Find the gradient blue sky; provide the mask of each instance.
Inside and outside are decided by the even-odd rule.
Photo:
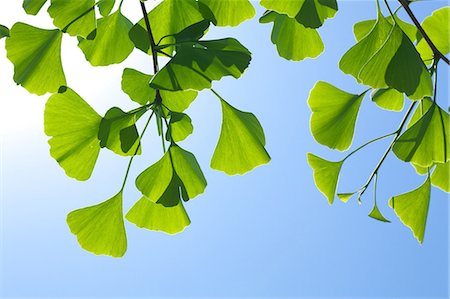
[[[317,80],[324,80],[350,92],[358,93],[365,89],[338,69],[338,60],[353,43],[352,23],[376,17],[375,3],[371,1],[339,1],[341,11],[320,30],[327,50],[320,58],[297,63],[286,61],[279,57],[270,41],[271,25],[258,24],[256,17],[237,28],[213,29],[205,38],[236,37],[253,52],[252,64],[241,80],[225,79],[213,85],[227,100],[239,109],[256,113],[265,130],[268,150],[272,157],[272,162],[244,176],[229,177],[208,167],[220,130],[220,102],[209,92],[204,90],[188,111],[194,121],[195,133],[181,146],[195,153],[208,180],[206,192],[186,205],[193,224],[182,233],[175,236],[142,230],[127,222],[128,250],[123,259],[95,256],[81,249],[65,223],[67,212],[103,201],[115,194],[120,187],[127,161],[103,150],[90,182],[83,183],[67,178],[48,152],[47,138],[43,132],[43,108],[46,98],[30,95],[12,81],[12,66],[5,57],[4,40],[0,41],[1,169],[1,241],[0,296],[6,297],[214,297],[266,296],[271,297],[403,297],[448,298],[448,234],[448,195],[433,188],[424,246],[420,246],[387,205],[389,197],[417,188],[425,178],[415,175],[413,168],[390,155],[380,173],[378,184],[379,207],[392,224],[380,223],[366,216],[372,208],[371,189],[366,195],[361,206],[354,201],[344,204],[338,201],[331,207],[313,184],[312,172],[306,161],[306,152],[313,152],[331,160],[342,158],[342,154],[316,144],[309,131],[310,111],[306,103],[309,91]],[[74,41],[64,37],[63,59],[69,84],[101,114],[115,104],[127,109],[134,106],[120,90],[120,78],[123,67],[132,67],[151,72],[151,60],[137,52],[121,65],[93,70],[83,58]],[[403,114],[379,110],[367,99],[363,102],[353,146],[395,130]],[[363,185],[388,143],[388,139],[371,146],[344,166],[339,191],[350,191]],[[21,0],[1,5],[0,22],[10,27],[17,20],[45,27],[52,25],[44,11],[39,18],[28,17],[20,10]],[[132,178],[162,155],[161,147],[154,127],[143,143],[144,155],[136,159],[132,169]],[[420,20],[447,3],[443,1],[423,1],[412,6]],[[441,67],[439,97],[442,106],[448,106],[448,68]],[[140,197],[131,179],[125,191],[125,211]],[[138,2],[127,0],[124,5],[125,13],[135,22],[139,17]]]

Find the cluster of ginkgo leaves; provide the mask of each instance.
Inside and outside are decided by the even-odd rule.
[[[143,18],[133,24],[122,12],[123,0],[81,0],[77,1],[49,0],[48,12],[56,29],[42,29],[23,23],[16,23],[10,29],[0,25],[0,37],[6,37],[7,56],[14,66],[14,81],[36,95],[52,94],[45,107],[44,120],[45,133],[49,136],[50,153],[70,178],[89,180],[101,149],[105,148],[130,159],[122,186],[114,196],[99,204],[71,212],[67,218],[68,225],[82,247],[90,252],[118,257],[126,253],[127,243],[123,213],[123,192],[134,156],[142,154],[141,141],[151,120],[155,120],[164,153],[161,159],[143,171],[136,179],[136,187],[143,195],[124,217],[139,227],[173,234],[181,231],[191,223],[183,204],[205,191],[207,182],[194,155],[178,145],[193,132],[192,120],[185,112],[201,90],[210,89],[220,102],[222,109],[222,128],[211,162],[211,167],[231,175],[243,174],[271,160],[265,148],[265,135],[259,122],[253,114],[236,109],[212,89],[212,82],[227,76],[238,78],[246,71],[251,59],[251,52],[233,37],[207,41],[203,38],[210,26],[236,26],[255,16],[255,9],[249,0],[164,0],[147,13],[145,1],[129,0],[126,4],[140,6]],[[342,70],[356,78],[358,82],[373,88],[372,100],[383,108],[398,111],[403,109],[404,94],[413,101],[397,131],[369,142],[351,153],[341,161],[334,163],[308,153],[308,161],[313,169],[316,185],[332,204],[336,192],[338,177],[343,162],[355,152],[374,141],[394,135],[394,140],[386,153],[392,150],[401,159],[412,163],[420,173],[428,175],[424,185],[410,193],[394,197],[390,203],[403,222],[411,228],[419,240],[423,240],[431,183],[449,192],[448,113],[437,105],[432,80],[439,60],[415,26],[402,21],[394,14],[385,18],[378,7],[378,19],[355,24],[355,33],[358,43],[345,54],[340,64]],[[106,66],[123,62],[133,51],[142,51],[149,55],[149,63],[153,64],[154,74],[146,74],[134,69],[124,68],[121,88],[138,107],[129,112],[113,106],[102,117],[67,84],[61,60],[61,46],[63,33],[78,39],[78,46],[91,66]],[[274,23],[271,38],[281,57],[295,61],[319,56],[325,48],[317,29],[336,14],[338,8],[336,0],[261,0],[260,4],[267,10],[260,19],[260,23]],[[358,95],[349,94],[325,82],[318,82],[311,92],[308,102],[312,110],[311,127],[314,138],[320,143],[334,149],[345,150],[350,147],[359,107],[368,90]],[[448,8],[443,8],[425,20],[423,25],[443,55],[448,53]],[[36,15],[48,0],[24,0],[23,7],[28,14]],[[337,194],[345,202],[354,194],[362,195],[377,173],[384,157],[364,187],[353,193]],[[377,207],[375,198],[375,206],[370,216],[385,221]],[[135,124],[145,118],[144,129],[140,132]],[[160,68],[159,57],[167,57],[167,62]],[[417,106],[404,133],[403,129],[410,115]]]

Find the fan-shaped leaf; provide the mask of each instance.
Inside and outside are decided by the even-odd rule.
[[[276,45],[279,55],[284,58],[289,60],[298,61],[307,58],[314,58],[319,56],[324,50],[324,46],[319,34],[315,29],[306,28],[294,19],[284,15],[274,12],[270,12],[261,17],[260,22],[263,23],[274,22],[271,38],[272,43]]]
[[[271,159],[265,148],[265,138],[263,129],[255,116],[251,113],[240,111],[229,104],[223,99],[221,99],[222,111],[223,116],[220,137],[211,161],[211,168],[223,171],[230,175],[243,174],[260,165],[268,163]]]
[[[99,141],[97,138],[101,118],[78,94],[66,87],[64,92],[52,95],[49,99],[46,105],[44,115],[44,129],[46,134],[52,138],[49,141],[51,155],[60,165],[65,171],[68,176],[80,180],[87,180],[91,175],[95,165],[100,149]]]
[[[38,13],[46,2],[48,1],[46,0],[24,0],[23,3],[23,7],[27,14],[33,15],[37,15]]]
[[[128,36],[129,31],[133,25],[128,19],[121,14],[120,9],[118,11],[108,16],[98,20],[98,25],[95,37],[93,40],[87,39],[81,39],[78,45],[83,52],[87,60],[94,66],[105,66],[122,62],[128,57],[134,48],[134,46]]]
[[[126,215],[126,219],[141,228],[157,231],[162,231],[171,234],[175,234],[181,232],[190,224],[190,220],[181,200],[179,200],[177,205],[170,207],[165,206],[162,204],[157,204],[144,197],[142,197],[130,210]]]
[[[377,220],[382,222],[386,222],[389,223],[390,221],[383,216],[378,207],[376,203],[375,203],[373,208],[372,211],[367,215],[370,217]]]
[[[101,15],[104,17],[108,16],[112,10],[114,6],[115,2],[115,0],[100,0],[98,3],[99,10]]]
[[[14,64],[14,81],[24,87],[30,92],[38,95],[42,95],[48,92],[57,92],[60,86],[66,85],[66,81],[61,62],[61,50],[62,32],[58,30],[46,30],[38,28],[22,23],[15,23],[10,32],[10,37],[6,39],[7,58]]]
[[[389,206],[393,208],[396,214],[405,225],[411,229],[415,237],[421,244],[423,243],[430,200],[430,179],[428,178],[420,187],[414,190],[394,197],[389,200]]]
[[[327,146],[333,149],[337,149],[341,151],[348,149],[351,145],[354,133],[355,124],[361,103],[365,95],[365,92],[359,95],[351,94],[341,90],[326,82],[320,81],[312,89],[308,100],[308,104],[312,111],[311,122],[311,130],[314,137],[319,143]]]
[[[336,0],[293,0],[289,1],[269,0],[261,0],[260,4],[266,8],[266,9],[275,11],[281,14],[286,14],[291,18],[295,18],[298,22],[306,27],[313,28],[317,28],[321,27],[326,19],[334,17],[338,9],[338,6]]]
[[[183,43],[178,46],[176,55],[154,76],[150,84],[152,88],[173,91],[193,89],[199,91],[210,87],[213,80],[219,80],[225,76],[232,76],[235,78],[239,78],[248,66],[251,59],[251,53],[241,44],[237,40],[230,38],[218,40],[194,42],[190,43]]]
[[[313,171],[314,180],[315,184],[319,190],[328,200],[329,204],[333,203],[335,198],[338,181],[341,168],[343,164],[343,161],[334,162],[326,160],[315,155],[311,153],[307,154],[308,163]],[[342,197],[344,202],[350,198],[350,196],[346,196]]]
[[[392,16],[385,18],[391,25],[397,24],[401,29],[408,37],[413,43],[416,39],[417,33],[418,32],[417,28],[413,25],[402,20],[395,14],[395,23],[393,20]],[[359,41],[369,33],[376,23],[377,20],[364,20],[366,21],[359,22],[354,25],[353,29],[356,40]]]
[[[404,95],[396,90],[391,88],[387,88],[385,89],[379,89],[375,90],[371,95],[371,99],[375,104],[384,109],[394,111],[401,111],[404,106]]]
[[[8,37],[10,36],[10,32],[8,28],[6,26],[2,25],[0,25],[0,39],[5,38],[3,37]]]
[[[167,134],[172,137],[171,138],[174,142],[178,142],[183,140],[187,138],[193,132],[193,128],[191,118],[187,115],[183,113],[171,112],[170,115],[169,130],[168,128]]]
[[[67,218],[67,222],[71,231],[77,238],[80,245],[86,250],[98,255],[109,255],[115,257],[120,257],[125,254],[127,246],[127,241],[123,218],[122,205],[122,192],[120,192],[110,199],[102,203],[70,212]]]
[[[80,0],[76,1],[58,0],[51,0],[51,4],[48,10],[49,15],[54,19],[53,24],[57,27],[73,36],[81,36],[85,38],[96,28],[96,24],[94,0]]]
[[[212,0],[199,0],[199,5],[204,4],[210,11],[207,16],[211,15],[214,17],[211,21],[217,26],[236,26],[240,24],[245,21],[254,17],[256,13],[255,9],[251,3],[247,0],[220,1]]]
[[[437,164],[431,176],[431,184],[435,186],[448,193],[450,192],[450,162],[446,162],[448,163],[441,163]]]

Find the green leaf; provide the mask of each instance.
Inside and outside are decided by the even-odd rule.
[[[98,3],[99,10],[101,15],[104,17],[108,16],[112,10],[114,6],[115,2],[115,0],[100,0]]]
[[[73,36],[81,36],[85,38],[96,29],[96,24],[94,0],[80,0],[76,1],[58,0],[51,0],[51,4],[48,10],[49,15],[54,19],[53,24],[58,28],[68,33]]]
[[[270,12],[261,17],[260,22],[263,23],[274,22],[271,38],[272,43],[276,45],[279,55],[284,58],[289,60],[298,61],[308,58],[314,58],[319,56],[324,50],[324,46],[319,34],[315,29],[306,28],[294,19],[284,15],[274,12]]]
[[[105,66],[120,63],[126,59],[130,55],[134,48],[133,44],[128,36],[129,31],[133,25],[128,19],[121,14],[120,9],[118,11],[106,17],[99,19],[95,38],[93,40],[85,39],[81,39],[78,45],[83,52],[87,60],[94,66]]]
[[[189,116],[183,113],[171,112],[170,115],[169,129],[168,129],[167,133],[175,143],[183,140],[187,138],[189,135],[193,133],[193,127],[191,119]]]
[[[415,237],[421,244],[423,243],[430,200],[430,179],[428,178],[420,187],[414,190],[394,197],[389,200],[389,206],[394,209],[395,213],[399,217],[403,224],[411,229]]]
[[[212,0],[199,0],[199,5],[202,4],[209,8],[210,12],[215,18],[211,21],[217,26],[236,26],[240,24],[245,21],[254,17],[256,13],[255,9],[251,3],[247,0],[220,1]]]
[[[178,33],[171,35],[175,38],[175,42],[178,43],[193,41],[197,41],[204,36],[205,33],[208,29],[210,25],[210,21],[208,20],[202,20],[202,21],[189,26],[184,29]]]
[[[448,163],[441,163],[437,164],[431,176],[431,184],[435,186],[448,193],[450,193],[450,162],[446,162]]]
[[[156,96],[156,90],[148,85],[153,76],[145,74],[133,69],[126,68],[123,73],[122,78],[122,90],[134,101],[142,105],[144,105],[154,100]],[[197,96],[197,91],[178,91],[174,92],[161,90],[160,93],[164,106],[174,112],[182,112],[189,107],[192,102]]]
[[[41,9],[43,5],[48,1],[46,0],[24,0],[23,3],[23,7],[27,14],[33,15],[37,15],[37,14]]]
[[[190,220],[181,200],[179,200],[177,205],[169,207],[165,206],[162,204],[157,204],[144,197],[142,197],[130,210],[126,215],[126,219],[141,228],[144,228],[155,231],[162,231],[171,234],[175,234],[181,232],[190,224]]]
[[[392,111],[402,111],[404,106],[404,95],[396,90],[391,88],[386,88],[384,89],[378,89],[373,91],[371,95],[372,100],[375,104],[384,109]]]
[[[402,20],[395,14],[395,23],[391,16],[384,18],[392,25],[396,23],[412,42],[416,41],[417,32],[418,32],[417,28],[413,25]],[[374,26],[377,20],[364,20],[366,21],[359,22],[354,25],[353,29],[356,40],[359,41],[369,33]]]
[[[337,196],[342,202],[347,203],[348,201],[355,193],[338,193]],[[334,200],[334,195],[333,198]]]
[[[153,78],[150,84],[152,88],[173,91],[193,89],[198,91],[211,87],[213,80],[219,80],[225,76],[232,76],[235,78],[239,78],[249,65],[251,58],[251,53],[241,44],[237,40],[230,38],[208,41],[184,43],[177,47],[177,53]]]
[[[293,0],[289,1],[269,0],[261,0],[260,4],[266,8],[266,9],[275,11],[281,14],[287,14],[290,18],[294,18],[302,25],[309,28],[317,28],[321,27],[326,19],[334,17],[338,9],[338,6],[336,0]]]
[[[433,12],[431,16],[427,17],[422,23],[422,27],[427,34],[441,53],[445,55],[450,52],[450,28],[449,24],[450,20],[450,7],[447,6],[439,9]],[[417,49],[421,56],[424,61],[429,62],[433,59],[433,53],[431,49],[428,45],[426,41],[421,36],[417,45]]]
[[[450,160],[450,133],[449,129],[450,125],[450,119],[448,113],[435,104],[433,102],[426,113],[400,136],[393,146],[393,151],[399,159],[406,162],[410,162],[423,167],[430,167],[435,163],[445,163]]]
[[[311,122],[310,120],[311,131],[316,141],[333,149],[337,149],[341,151],[347,150],[351,145],[354,133],[355,125],[360,106],[366,92],[359,95],[351,94],[341,90],[326,82],[320,81],[312,89],[308,100],[308,104],[312,111]]]
[[[319,190],[328,200],[329,204],[332,204],[334,202],[340,171],[343,164],[343,161],[334,162],[326,160],[311,153],[308,153],[307,156],[308,163],[313,171],[314,180],[315,184]],[[344,196],[343,198],[348,200],[350,197]]]
[[[10,36],[10,32],[8,28],[6,26],[0,25],[0,39],[1,39],[5,37],[9,37]]]
[[[58,30],[46,30],[38,28],[22,23],[15,23],[11,29],[10,33],[10,37],[6,39],[7,58],[14,64],[14,81],[25,88],[30,92],[38,95],[42,95],[48,92],[56,93],[61,86],[66,85],[66,79],[62,68],[61,55],[61,50],[62,32]]]
[[[243,174],[260,165],[267,164],[271,159],[265,148],[265,137],[263,129],[255,116],[251,113],[241,111],[228,104],[224,99],[220,98],[222,109],[222,124],[220,136],[211,161],[211,168],[218,170],[223,171],[229,175]]]
[[[136,154],[141,154],[141,147],[139,141],[139,134],[135,124],[146,111],[144,108],[135,113],[128,113],[123,111],[117,107],[113,107],[107,111],[100,124],[98,132],[98,137],[101,147],[106,147],[118,155],[127,156],[132,156]]]
[[[367,215],[370,217],[379,221],[384,222],[390,223],[390,221],[383,216],[378,207],[376,203],[375,203],[373,208],[371,212]]]
[[[100,149],[99,141],[97,136],[101,118],[81,97],[68,87],[64,92],[55,94],[51,96],[46,104],[44,115],[44,129],[47,136],[51,137],[49,141],[51,155],[60,165],[65,171],[68,176],[80,180],[87,180],[91,175],[95,165]]]
[[[431,76],[412,43],[407,36],[396,23],[393,27],[379,12],[377,22],[370,32],[348,51],[344,55],[341,60],[339,65],[342,71],[355,77],[359,82],[374,88],[385,88],[390,87],[405,93],[412,99],[419,99],[432,94],[432,85]]]
[[[190,152],[186,151],[175,144],[172,144],[169,149],[169,151],[172,161],[174,170],[183,185],[179,187],[182,187],[186,194],[184,194],[184,198],[186,201],[204,192],[207,185],[206,179],[205,179],[200,167],[194,155]]]
[[[102,203],[96,205],[73,211],[67,215],[67,222],[72,233],[76,236],[79,243],[84,249],[98,255],[109,255],[115,257],[121,257],[125,254],[127,247],[127,241],[123,218],[122,205],[122,192],[120,192],[110,199]]]
[[[204,19],[195,0],[186,0],[182,1],[176,0],[164,0],[150,12],[147,14],[151,23],[153,36],[157,44],[164,36],[166,44],[173,44],[176,40],[171,35],[178,33],[190,25],[200,22]],[[141,19],[133,28],[130,32],[130,37],[137,48],[151,55],[151,51],[145,24],[145,20]],[[166,53],[171,55],[175,47],[169,47],[162,50]]]

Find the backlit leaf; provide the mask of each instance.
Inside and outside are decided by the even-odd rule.
[[[359,22],[354,25],[353,29],[356,40],[359,41],[369,33],[374,26],[377,20],[364,20],[366,21]],[[395,20],[398,25],[401,29],[409,38],[413,43],[416,39],[417,33],[418,32],[417,28],[413,25],[402,20],[395,14]],[[389,16],[385,19],[392,25],[394,25],[394,22],[391,16]]]
[[[396,214],[405,225],[411,229],[415,237],[421,244],[423,243],[430,200],[430,179],[427,179],[420,187],[414,190],[394,197],[389,200],[389,206],[394,209]]]
[[[326,82],[320,81],[312,89],[308,100],[308,104],[312,111],[311,122],[310,120],[311,131],[316,141],[333,149],[337,149],[343,151],[349,148],[352,142],[357,117],[361,103],[366,93],[358,95],[351,94],[341,90]]]
[[[115,0],[100,0],[98,3],[99,10],[101,15],[104,17],[108,16],[112,10],[114,6],[115,2]]]
[[[448,163],[441,163],[437,164],[431,176],[431,181],[432,185],[433,185],[448,193],[450,192],[450,162],[446,162]]]
[[[337,196],[342,202],[347,203],[348,201],[355,193],[338,193]]]
[[[120,192],[110,199],[102,203],[96,205],[73,211],[67,215],[67,222],[72,233],[76,236],[79,243],[84,249],[98,255],[109,255],[115,257],[121,257],[125,254],[127,247],[127,241],[123,218],[122,205],[122,192]]]
[[[387,110],[396,111],[401,111],[404,106],[404,95],[396,90],[391,88],[386,88],[384,89],[377,89],[371,94],[371,98],[374,103],[380,107]]]
[[[190,224],[190,220],[181,200],[179,200],[177,205],[167,207],[162,204],[154,203],[143,196],[130,210],[127,214],[126,219],[141,228],[144,228],[155,231],[162,231],[169,234],[175,234],[182,231]]]
[[[299,23],[306,27],[313,28],[317,28],[321,27],[326,19],[334,17],[338,9],[338,6],[336,0],[292,0],[288,1],[270,0],[261,0],[260,4],[266,8],[266,9],[275,11],[281,14],[286,14],[291,18],[295,18]]]
[[[202,4],[209,8],[210,12],[214,17],[213,21],[216,26],[236,26],[240,24],[245,21],[254,17],[256,13],[255,9],[249,0],[218,1],[216,0],[199,0],[199,4]]]
[[[44,115],[44,128],[46,135],[51,137],[49,141],[51,155],[60,165],[65,171],[68,176],[80,180],[87,180],[91,175],[95,165],[100,149],[99,141],[97,136],[101,118],[80,96],[67,87],[64,92],[55,94],[50,97],[46,105]]]
[[[260,22],[263,23],[274,22],[271,38],[272,43],[276,45],[279,55],[284,58],[289,60],[298,61],[307,58],[314,58],[319,56],[324,50],[324,46],[319,34],[315,29],[306,28],[294,19],[284,15],[274,12],[270,12],[261,17]]]
[[[48,10],[49,15],[54,19],[53,24],[61,30],[66,30],[66,32],[73,36],[81,36],[85,38],[96,28],[96,24],[94,0],[80,0],[76,1],[58,0],[51,0],[51,4]]]
[[[193,128],[191,118],[187,115],[183,113],[172,112],[170,115],[169,130],[167,131],[168,133],[171,137],[174,142],[178,142],[183,140],[187,138],[193,132]]]
[[[390,221],[383,216],[378,207],[376,203],[375,204],[372,210],[368,215],[370,217],[377,220],[382,222],[386,222],[389,223]]]
[[[333,204],[335,196],[341,168],[343,164],[343,161],[334,162],[326,160],[315,155],[311,153],[308,153],[307,156],[308,163],[313,171],[314,180],[315,184],[319,190],[328,200],[329,204]],[[348,199],[350,198],[346,196],[342,198],[349,200]]]
[[[5,37],[9,37],[10,35],[9,29],[6,26],[0,25],[0,39],[1,39]]]
[[[85,39],[81,39],[78,45],[83,52],[87,60],[94,66],[105,66],[120,63],[126,59],[134,49],[134,45],[128,37],[128,33],[132,26],[132,23],[125,17],[121,13],[119,9],[118,11],[106,17],[99,19],[95,38],[93,40]]]
[[[27,14],[34,15],[35,15],[40,11],[42,7],[47,1],[48,0],[24,0],[23,3],[23,7]]]
[[[60,86],[66,85],[66,81],[61,62],[61,50],[62,32],[58,30],[46,30],[38,28],[22,23],[15,23],[10,32],[10,37],[6,39],[7,58],[14,64],[14,81],[24,87],[30,92],[38,95],[42,95],[48,92],[57,92]]]

